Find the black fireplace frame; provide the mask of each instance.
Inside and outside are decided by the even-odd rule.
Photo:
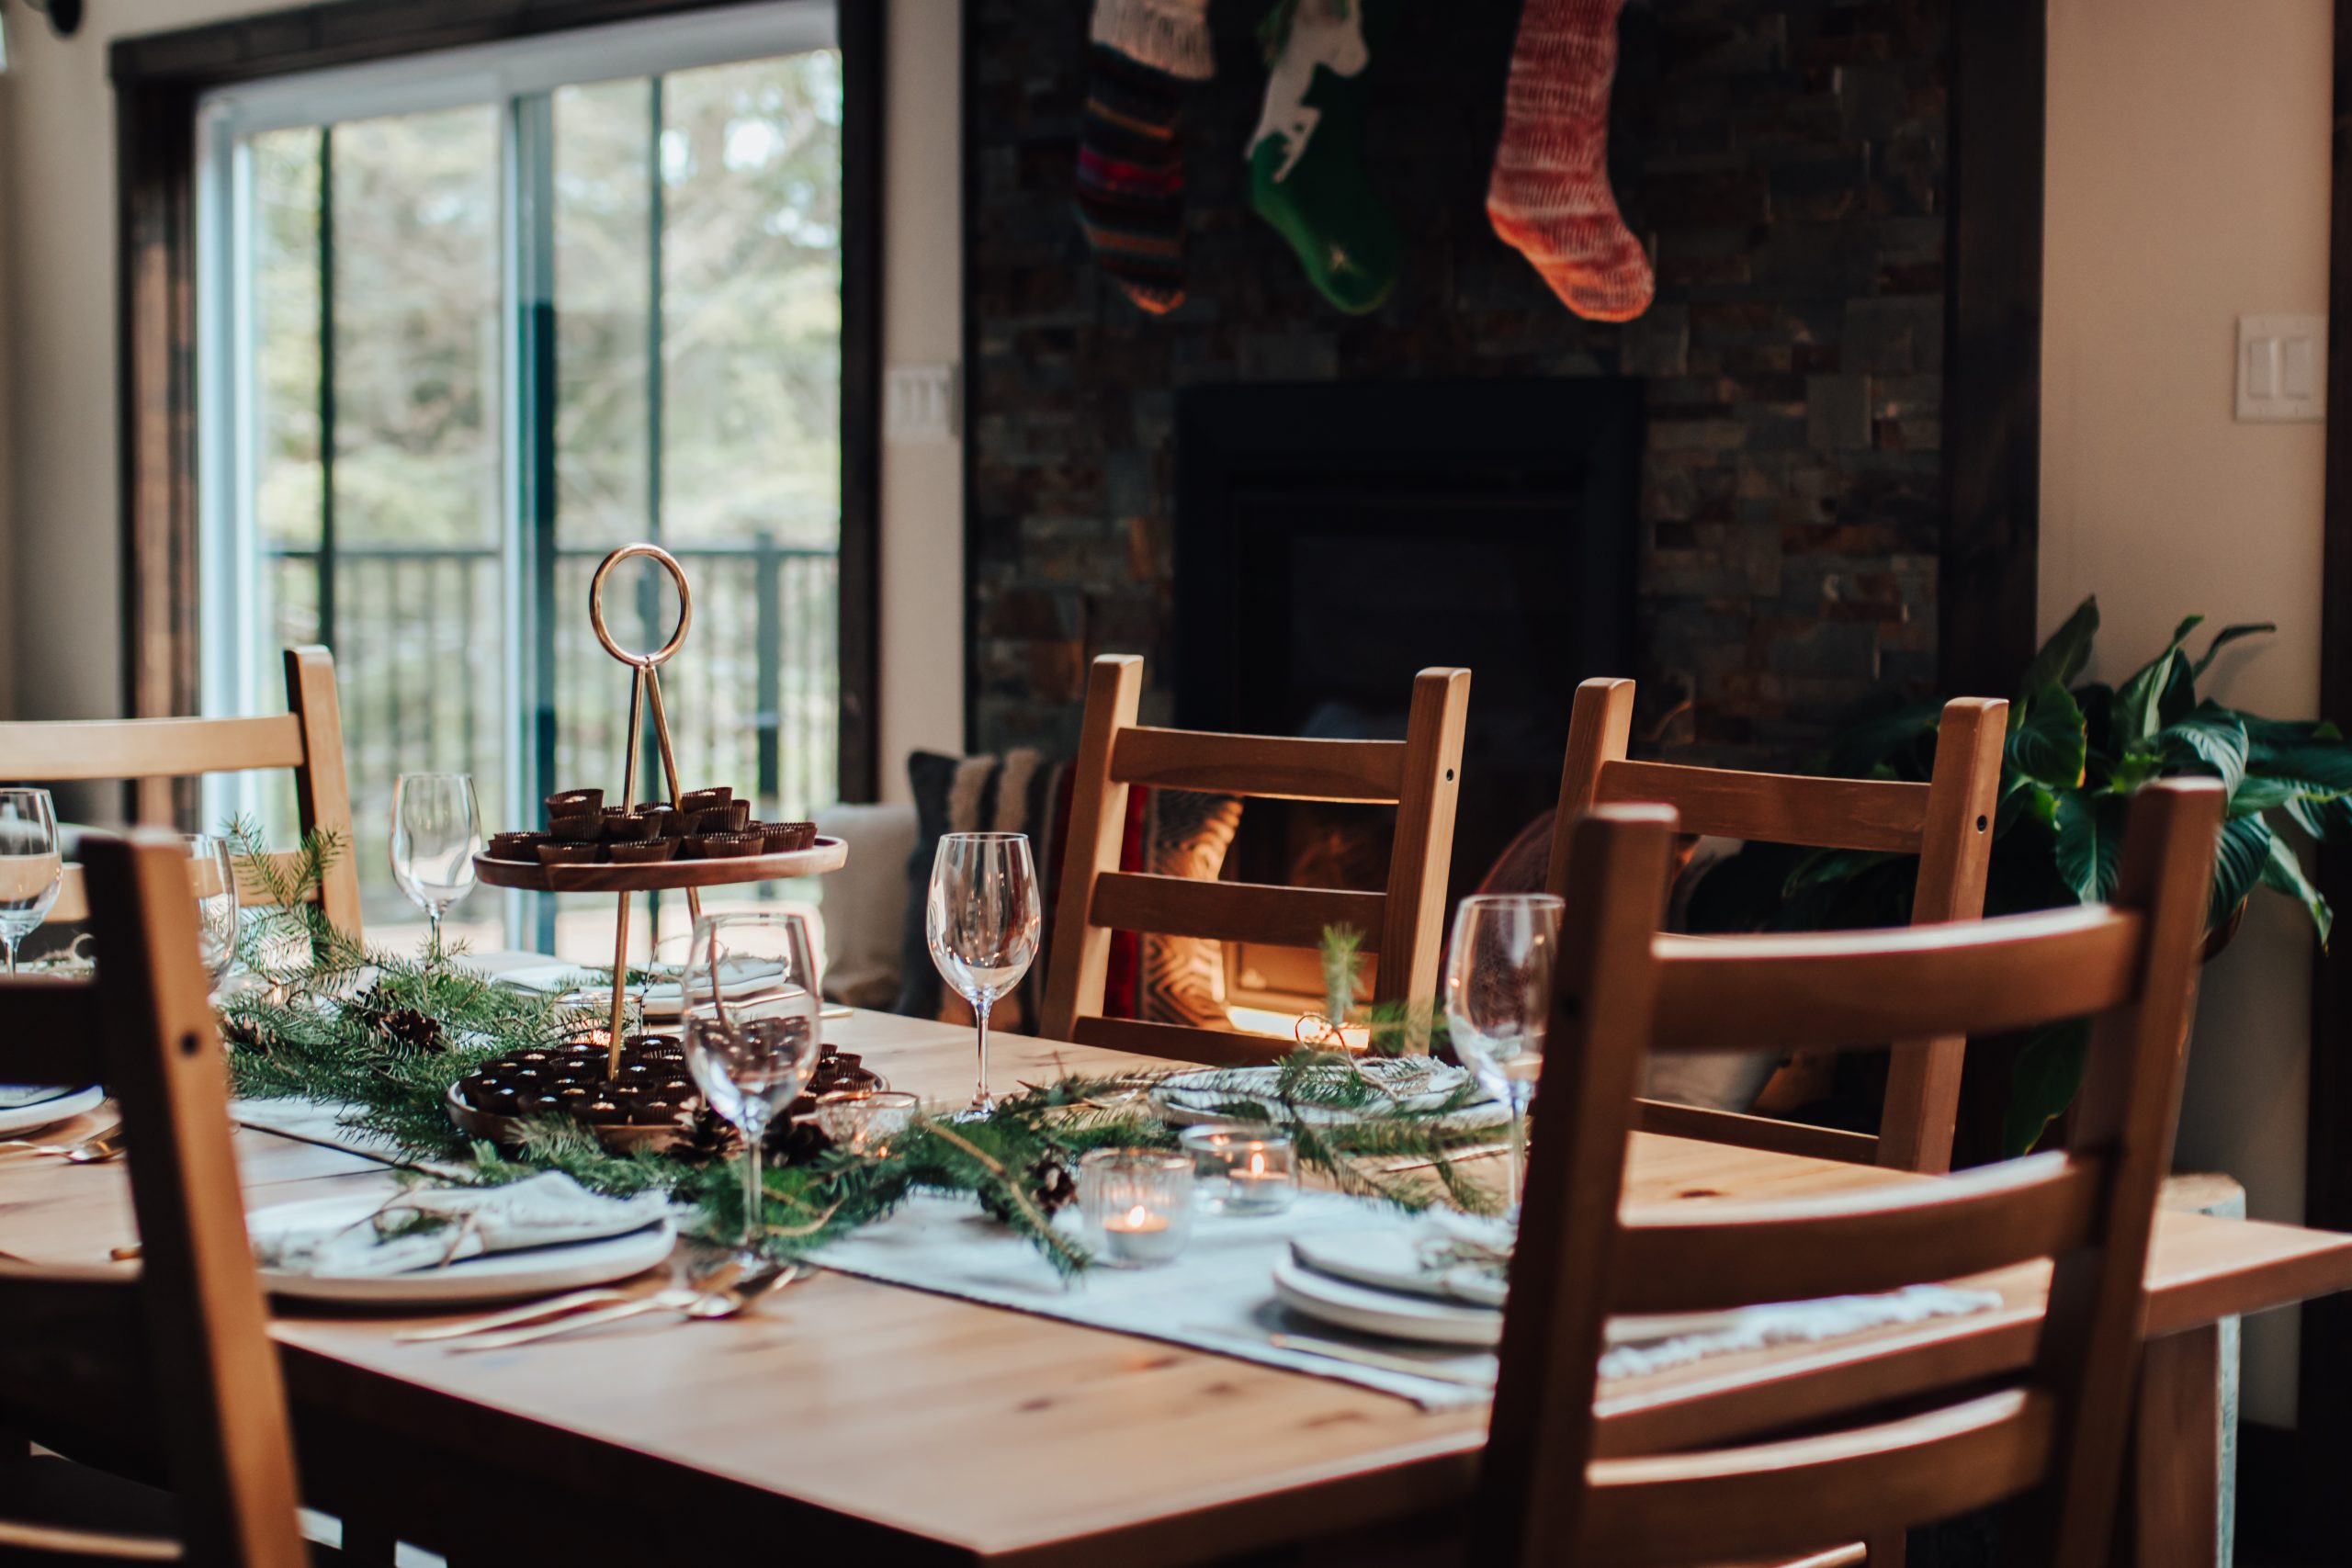
[[[1575,494],[1579,516],[1620,520],[1581,542],[1585,570],[1563,587],[1562,609],[1577,626],[1576,662],[1586,673],[1633,673],[1640,530],[1638,516],[1644,392],[1639,381],[1604,377],[1393,382],[1212,384],[1185,389],[1176,397],[1173,509],[1180,531],[1174,563],[1174,719],[1182,728],[1220,728],[1231,724],[1242,682],[1233,585],[1250,567],[1243,543],[1227,531],[1198,531],[1182,520],[1229,515],[1236,494],[1247,489],[1327,484],[1341,475],[1350,489],[1409,485],[1427,496],[1457,489],[1466,499],[1512,491]],[[1566,712],[1570,671],[1563,671],[1562,713]]]

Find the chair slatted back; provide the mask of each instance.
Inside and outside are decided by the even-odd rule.
[[[1668,807],[1602,807],[1571,829],[1570,872],[1586,896],[1568,907],[1534,1148],[1512,1277],[1487,1468],[1483,1562],[1679,1564],[1810,1550],[1928,1522],[2011,1497],[2029,1498],[2019,1535],[2004,1537],[2005,1562],[2069,1563],[2101,1562],[2129,1430],[2149,1235],[2170,1150],[2222,795],[2201,779],[2153,785],[2133,800],[2112,905],[1888,932],[1696,941],[1657,934],[1677,816]],[[1621,1213],[1622,1184],[1638,1086],[1651,1052],[1863,1046],[1896,1032],[1917,1037],[2090,1017],[2089,1063],[2071,1147],[1951,1177],[1798,1202],[1697,1202]],[[1605,1320],[1613,1312],[1681,1312],[1890,1290],[2042,1259],[2054,1264],[2037,1358],[2031,1367],[1992,1387],[1920,1357],[1887,1374],[1880,1397],[1909,1400],[1900,1408],[1820,1409],[1817,1396],[1747,1416],[1755,1441],[1665,1453],[1597,1452],[1594,1395]]]
[[[1102,655],[1093,661],[1073,783],[1071,812],[1040,1032],[1049,1038],[1182,1060],[1233,1065],[1270,1062],[1294,1047],[1290,1040],[1102,1016],[1113,931],[1123,930],[1313,949],[1328,925],[1351,925],[1364,934],[1363,950],[1379,954],[1374,991],[1378,1001],[1425,1001],[1434,996],[1469,684],[1468,671],[1431,669],[1416,676],[1404,740],[1302,739],[1168,729],[1137,725],[1144,665],[1133,655]],[[1200,880],[1118,870],[1129,790],[1136,785],[1269,798],[1393,806],[1398,810],[1384,891],[1342,891]]]
[[[12,1025],[0,1048],[0,1078],[67,1088],[103,1080],[121,1110],[142,1258],[136,1269],[52,1269],[0,1261],[0,1414],[33,1431],[91,1421],[94,1412],[137,1409],[160,1439],[164,1467],[179,1501],[184,1535],[177,1543],[0,1521],[0,1546],[101,1557],[153,1556],[175,1544],[186,1561],[288,1568],[305,1562],[283,1387],[247,1241],[237,1168],[231,1145],[225,1064],[210,1010],[184,852],[173,835],[144,829],[125,839],[94,835],[85,852],[100,968],[95,980],[0,979],[0,1012]]]
[[[318,900],[337,927],[356,934],[361,923],[359,884],[353,847],[349,788],[333,658],[322,646],[288,648],[284,656],[289,712],[283,715],[239,717],[0,723],[0,766],[9,782],[43,783],[125,780],[141,783],[282,768],[293,770],[301,830],[332,830],[345,847],[328,871]],[[68,865],[59,897],[48,918],[52,923],[87,919],[90,907],[80,867]],[[168,821],[168,797],[141,791],[140,816],[159,824]],[[261,890],[245,882],[240,892],[258,897]],[[291,853],[274,857],[284,866],[295,862]]]
[[[1925,784],[1751,773],[1629,760],[1627,753],[1636,689],[1632,680],[1596,679],[1583,682],[1576,695],[1555,823],[1566,824],[1598,805],[1651,802],[1674,807],[1686,832],[1827,849],[1916,855],[1920,860],[1912,916],[1914,925],[1973,919],[1982,913],[2008,706],[1998,699],[1954,699],[1942,711],[1931,782]],[[1949,1169],[1966,1039],[1948,1034],[1893,1046],[1880,1129],[1874,1136],[1658,1101],[1644,1101],[1644,1125],[1650,1131],[1927,1172]],[[1546,889],[1571,900],[1567,832],[1555,830]]]

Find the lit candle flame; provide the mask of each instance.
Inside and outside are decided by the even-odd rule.
[[[1126,1223],[1132,1228],[1141,1228],[1148,1216],[1145,1206],[1139,1204],[1131,1208],[1126,1216]]]
[[[1250,1158],[1250,1174],[1254,1177],[1263,1177],[1266,1172],[1265,1156],[1261,1153],[1252,1153]]]

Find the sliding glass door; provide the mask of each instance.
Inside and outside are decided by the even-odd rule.
[[[474,773],[492,826],[534,822],[548,789],[620,784],[628,681],[588,630],[587,581],[612,547],[650,538],[680,558],[695,587],[694,639],[669,676],[681,769],[688,777],[757,792],[762,817],[801,818],[833,798],[839,730],[842,76],[827,7],[782,4],[465,55],[279,81],[209,104],[200,225],[205,261],[205,689],[209,709],[248,712],[279,704],[276,650],[288,642],[326,642],[339,663],[368,933],[397,941],[414,921],[385,868],[385,817],[399,772],[446,768]],[[551,941],[584,957],[610,948],[609,899],[570,910],[481,893],[462,916],[476,941]],[[607,590],[607,614],[623,641],[658,646],[676,612],[663,577],[624,570]],[[249,784],[208,808],[273,807]]]

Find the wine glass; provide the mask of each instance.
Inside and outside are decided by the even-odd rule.
[[[1541,1067],[1551,1000],[1554,964],[1565,901],[1556,896],[1515,894],[1470,897],[1457,908],[1446,967],[1444,993],[1449,1038],[1456,1055],[1489,1095],[1508,1104],[1511,1144],[1507,1191],[1510,1206],[1518,1206],[1525,1156],[1523,1121]]]
[[[763,1226],[763,1141],[775,1116],[801,1092],[813,1075],[821,1053],[818,981],[806,921],[798,915],[767,911],[706,915],[695,922],[683,975],[681,1039],[690,1073],[712,1111],[741,1130],[743,1143],[744,1222],[737,1259],[747,1265],[756,1262]]]
[[[18,943],[42,922],[61,893],[62,869],[51,793],[40,788],[0,788],[0,942],[6,946],[7,974],[17,973]]]
[[[198,906],[199,951],[215,988],[220,987],[234,965],[239,925],[239,894],[230,844],[220,836],[200,833],[181,835],[190,863],[191,883]]]
[[[438,957],[442,947],[441,924],[444,912],[465,897],[476,884],[473,858],[482,846],[475,789],[469,773],[401,773],[395,784],[390,854],[394,879],[405,896],[428,915],[430,956]]]
[[[1041,905],[1036,874],[1027,836],[1014,833],[951,833],[940,840],[926,902],[926,934],[930,953],[943,978],[971,1005],[977,1021],[978,1085],[968,1113],[986,1114],[995,1108],[987,1084],[987,1042],[990,1008],[1020,982],[1036,955],[1041,928]]]

